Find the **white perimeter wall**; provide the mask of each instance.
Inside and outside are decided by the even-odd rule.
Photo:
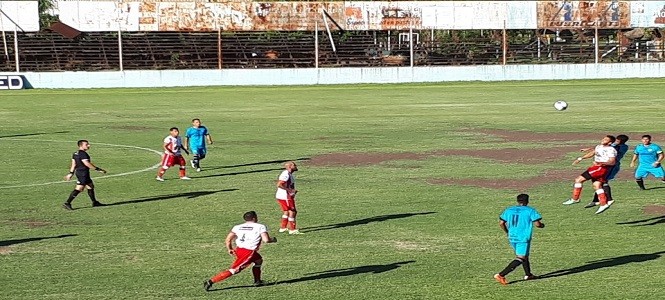
[[[22,75],[33,88],[97,88],[142,87],[203,86],[269,85],[357,84],[362,83],[401,83],[424,82],[473,81],[544,80],[571,79],[648,78],[665,77],[665,63],[645,63],[623,64],[558,64],[534,65],[478,66],[424,67],[346,68],[291,69],[235,69],[213,70],[171,70],[149,71],[99,72],[44,72],[0,73],[0,75]]]

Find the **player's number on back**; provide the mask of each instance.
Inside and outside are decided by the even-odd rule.
[[[516,227],[518,224],[519,219],[519,215],[515,214],[516,215],[512,215],[511,222],[511,226]]]
[[[241,238],[240,237],[239,241],[244,242],[245,240],[245,234],[243,234]]]

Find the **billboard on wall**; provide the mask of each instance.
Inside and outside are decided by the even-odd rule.
[[[630,28],[631,24],[630,19],[630,1],[609,0],[587,1],[576,1],[563,0],[559,1],[538,1],[538,28],[564,29],[571,28],[596,28],[594,27],[609,29]]]
[[[521,29],[536,28],[536,2],[532,1],[402,1],[398,2],[380,1],[373,2],[367,1],[346,1],[344,12],[346,30],[385,30],[414,28],[415,29],[501,29],[505,26],[509,29]]]
[[[0,13],[0,30],[3,31],[15,31],[13,30],[31,32],[39,31],[39,20],[38,5],[37,1],[4,1],[0,1],[0,9],[4,13]]]
[[[314,30],[316,21],[323,22],[321,13],[324,9],[334,20],[342,20],[343,10],[343,2],[265,2],[230,0],[224,0],[216,2],[190,1],[165,1],[161,2],[148,0],[119,2],[111,1],[70,1],[60,0],[58,4],[60,18],[62,22],[82,31],[114,31],[120,29],[127,31],[215,31],[219,29],[224,30],[261,31],[270,30],[293,31]]]
[[[665,1],[631,1],[631,27],[665,27]]]

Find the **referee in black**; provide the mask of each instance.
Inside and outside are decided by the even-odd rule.
[[[93,207],[105,206],[106,205],[96,200],[93,181],[90,176],[90,168],[105,174],[106,171],[96,166],[90,161],[90,157],[87,152],[90,147],[88,140],[80,140],[77,142],[79,149],[73,154],[69,173],[65,177],[66,182],[70,180],[75,173],[77,180],[75,188],[71,193],[67,201],[63,204],[63,208],[67,210],[73,210],[71,203],[85,187],[92,202]]]

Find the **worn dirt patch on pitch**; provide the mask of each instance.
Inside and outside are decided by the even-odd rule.
[[[157,128],[144,126],[130,125],[119,125],[117,126],[110,126],[107,128],[112,129],[118,130],[133,131],[144,131],[156,129]]]
[[[12,253],[11,249],[9,248],[11,247],[5,246],[0,246],[0,255],[7,255]]]
[[[29,228],[36,228],[48,226],[53,225],[54,223],[46,221],[30,219],[22,220],[10,219],[6,221],[8,224],[15,225],[20,225],[25,226]]]
[[[529,189],[540,185],[558,181],[570,180],[571,182],[582,172],[579,170],[548,170],[540,174],[534,174],[534,176],[529,178],[517,179],[477,178],[473,179],[469,178],[465,179],[440,178],[426,180],[430,184],[453,185],[457,185],[474,186],[483,188],[506,189],[521,191],[525,191]]]
[[[661,215],[665,216],[665,205],[648,205],[643,208],[643,213],[649,215]]]
[[[552,147],[544,151],[537,149],[521,149],[515,148],[493,149],[467,150],[442,150],[433,152],[417,153],[412,152],[392,153],[333,153],[314,156],[307,164],[313,166],[363,166],[380,164],[388,161],[403,160],[422,160],[431,157],[460,156],[464,156],[495,160],[506,163],[539,164],[560,160],[568,153],[580,150],[580,145],[572,146]]]

